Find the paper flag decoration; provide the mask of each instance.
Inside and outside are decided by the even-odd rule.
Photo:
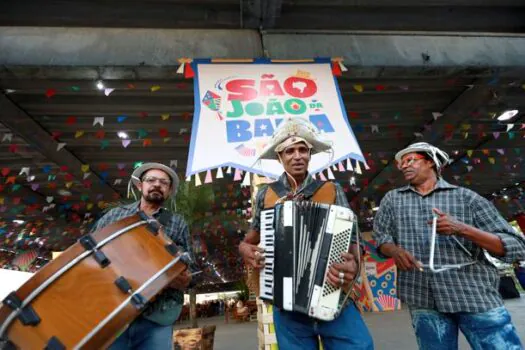
[[[71,125],[75,124],[77,120],[75,116],[68,116],[66,120],[66,124]]]
[[[83,136],[84,135],[84,131],[82,130],[78,130],[77,132],[76,130],[75,137],[75,138],[79,138]]]
[[[320,180],[323,181],[327,181],[327,180],[325,176],[322,171],[318,173],[319,175]]]
[[[7,142],[5,141],[12,142],[12,140],[13,134],[11,133],[6,133],[3,135],[2,142]]]
[[[132,140],[126,139],[124,139],[120,142],[122,142],[122,146],[125,148],[126,148],[130,145],[131,141]]]
[[[122,179],[115,179],[114,184],[114,185],[118,185],[122,183]]]
[[[195,174],[195,186],[197,187],[201,185],[201,182],[199,174],[197,174],[199,173]]]
[[[338,171],[343,172],[345,171],[345,169],[341,161],[340,163],[339,161],[338,166]]]
[[[514,124],[507,124],[507,130],[505,131],[509,132],[514,126]]]
[[[46,199],[47,203],[51,203],[54,199],[54,197],[50,196],[46,197]]]
[[[231,174],[231,169],[230,165],[227,169],[226,173],[229,174]]]
[[[355,91],[359,92],[359,93],[363,92],[364,88],[363,89],[363,85],[357,84],[356,83],[353,87]]]
[[[121,115],[117,117],[117,122],[120,123],[124,122],[127,118],[127,116],[125,115]]]
[[[51,98],[52,97],[57,93],[56,89],[47,89],[45,93],[45,95],[47,98]]]
[[[93,122],[93,126],[96,126],[98,123],[100,126],[104,126],[104,117],[95,117]]]
[[[92,174],[89,172],[87,172],[83,174],[83,180],[85,180]]]
[[[26,174],[24,175],[29,176],[30,168],[31,167],[23,167],[19,173],[19,175],[21,175]]]
[[[99,139],[103,139],[105,136],[105,131],[103,130],[98,130],[95,134],[95,138]]]
[[[32,184],[31,187],[32,190],[35,191],[39,188],[39,184]]]
[[[143,147],[151,146],[152,144],[152,140],[149,138],[145,138],[143,141]]]
[[[436,120],[440,117],[444,115],[443,114],[439,112],[433,112],[432,115],[434,119],[435,120]]]
[[[362,174],[361,168],[359,162],[360,161],[356,161],[356,163],[355,170],[357,174]]]
[[[249,187],[251,183],[250,173],[249,172],[245,172],[247,173],[245,174],[243,182],[241,183],[241,187]]]
[[[219,179],[224,177],[223,174],[222,167],[218,167],[217,170],[216,178]]]
[[[11,171],[11,169],[9,168],[2,168],[1,172],[2,176],[6,177]]]
[[[191,176],[187,176],[185,181],[187,182],[191,181]]]
[[[161,114],[161,119],[164,121],[168,120],[170,118],[170,114],[168,113],[163,113],[165,114]]]
[[[84,174],[85,173],[89,171],[89,165],[85,164],[87,165],[81,165],[81,170]]]
[[[160,130],[159,128],[159,133],[160,137],[164,138],[168,137],[168,130],[165,128],[161,128]]]
[[[346,162],[346,168],[348,171],[352,171],[354,170],[351,162],[350,159],[347,159]]]
[[[239,181],[242,180],[241,174],[241,170],[237,169],[235,169],[234,178],[233,180],[235,181]]]
[[[150,92],[155,92],[161,89],[162,88],[158,85],[153,85],[155,86],[151,86],[150,90],[152,91]]]
[[[103,90],[105,91],[104,92],[105,96],[108,96],[116,89],[112,88],[107,88]]]
[[[213,181],[212,177],[211,170],[207,170],[205,178],[204,183],[211,183]]]

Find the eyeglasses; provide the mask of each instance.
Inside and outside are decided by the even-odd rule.
[[[400,170],[406,166],[410,166],[419,160],[425,159],[425,157],[420,155],[415,155],[410,157],[400,160],[402,161],[397,162],[397,166],[399,170]]]
[[[157,181],[163,186],[167,187],[171,185],[171,181],[167,179],[159,178],[152,176],[147,176],[142,179],[142,182],[144,182],[148,184],[148,185],[152,185],[156,183]]]

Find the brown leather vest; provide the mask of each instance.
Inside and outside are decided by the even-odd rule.
[[[334,182],[326,182],[312,195],[311,201],[326,204],[335,204],[336,200],[336,188]],[[272,208],[279,199],[279,197],[269,185],[264,199],[264,209]]]

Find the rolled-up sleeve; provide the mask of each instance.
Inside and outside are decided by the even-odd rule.
[[[502,217],[492,203],[480,196],[475,196],[470,205],[474,216],[474,226],[479,229],[496,235],[501,239],[505,250],[505,255],[502,257],[492,255],[496,258],[507,263],[511,263],[517,260],[521,261],[525,259],[525,237],[521,234],[515,232],[511,225]]]
[[[380,204],[379,208],[374,219],[373,232],[373,237],[376,242],[376,246],[379,248],[382,245],[386,243],[396,243],[394,237],[397,233],[394,213],[392,201],[391,191],[385,195]]]

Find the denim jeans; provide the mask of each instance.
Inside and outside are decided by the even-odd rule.
[[[458,329],[462,331],[473,350],[485,350],[489,349],[500,350],[520,350],[524,349],[516,332],[515,328],[511,322],[511,318],[505,307],[501,306],[485,312],[477,313],[468,313],[464,312],[454,313],[441,313],[435,310],[427,309],[410,309],[412,319],[412,323],[420,350],[449,350],[458,348]]]
[[[316,350],[320,347],[318,339],[320,336],[324,350],[329,350],[364,349],[368,350],[373,349],[373,342],[370,334],[359,312],[356,308],[354,304],[349,304],[341,313],[338,318],[332,321],[321,321],[313,319],[305,315],[281,310],[274,308],[273,314],[276,333],[279,349],[288,350]]]
[[[169,350],[173,348],[173,325],[163,326],[139,316],[136,320],[132,322],[126,330],[110,345],[109,350],[129,350],[134,349],[139,350],[149,350],[153,349],[157,350]]]

